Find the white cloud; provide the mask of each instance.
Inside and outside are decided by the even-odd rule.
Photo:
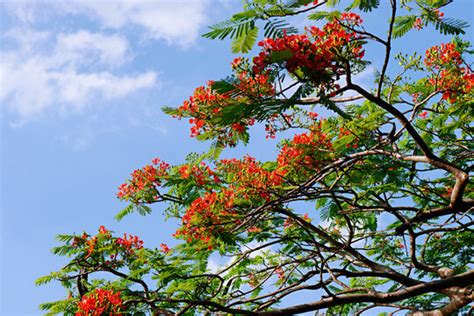
[[[108,36],[98,33],[92,33],[82,30],[72,34],[60,34],[57,36],[56,51],[55,53],[57,57],[61,57],[66,61],[79,61],[84,62],[85,60],[84,56],[90,56],[92,60],[98,58],[100,63],[106,64],[112,66],[116,66],[121,64],[125,61],[128,50],[128,42],[123,38],[116,35]]]
[[[0,52],[0,100],[2,104],[18,114],[22,120],[28,120],[49,109],[65,111],[74,110],[81,110],[88,105],[93,98],[100,97],[106,100],[124,97],[140,89],[154,86],[157,82],[156,73],[150,71],[133,75],[115,75],[110,71],[128,59],[128,42],[122,37],[115,35],[107,35],[80,30],[74,33],[53,35],[47,32],[38,32],[20,29],[15,29],[6,33],[4,37],[13,48]]]
[[[24,23],[31,23],[40,20],[50,20],[55,16],[65,16],[63,15],[86,17],[94,22],[98,22],[100,28],[116,30],[133,27],[142,33],[146,38],[166,40],[170,44],[176,44],[183,47],[188,47],[193,44],[198,37],[200,28],[207,25],[206,14],[209,0],[190,0],[186,1],[156,0],[116,0],[112,1],[74,0],[40,1],[6,1],[8,12]]]
[[[171,44],[175,43],[182,46],[189,46],[199,37],[199,28],[205,25],[205,10],[208,2],[204,0],[198,1],[168,1],[138,0],[130,1],[126,0],[118,1],[104,1],[76,0],[72,1],[62,2],[62,8],[68,11],[96,17],[104,27],[108,28],[117,29],[131,25],[138,26],[145,30],[148,36],[155,39],[163,39]]]

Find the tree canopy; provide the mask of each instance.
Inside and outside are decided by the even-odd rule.
[[[470,65],[470,44],[462,38],[467,22],[443,15],[443,10],[452,0],[390,0],[382,6],[378,0],[328,1],[292,0],[248,0],[242,12],[235,14],[228,20],[212,26],[204,36],[211,39],[231,39],[233,53],[251,53],[232,61],[229,77],[196,88],[191,97],[176,108],[164,108],[165,113],[190,121],[191,137],[210,142],[210,151],[204,154],[189,154],[180,165],[172,166],[158,158],[134,172],[119,189],[118,198],[130,204],[115,217],[120,220],[130,213],[150,214],[153,203],[166,203],[166,216],[181,223],[174,236],[178,242],[172,247],[149,248],[137,235],[117,236],[102,225],[97,232],[59,235],[60,246],[53,249],[54,254],[70,257],[70,262],[59,270],[37,280],[39,285],[58,279],[66,289],[68,298],[40,306],[50,314],[83,315],[215,315],[287,315],[319,311],[332,315],[352,315],[397,312],[419,315],[449,315],[467,312],[474,297],[472,209],[474,205],[472,185],[469,181],[473,155],[472,127],[474,74]],[[226,148],[248,143],[252,125],[264,127],[268,138],[281,137],[274,160],[260,161],[249,155],[238,159],[221,159],[220,154]],[[411,54],[393,53],[394,42],[408,33],[435,30],[453,39]],[[373,85],[366,86],[357,81],[357,75],[369,67],[376,68]],[[365,27],[364,21],[388,12],[387,22],[376,30]],[[226,257],[226,264],[214,269],[209,268],[210,255]],[[372,48],[384,51],[376,60],[367,59]],[[306,27],[299,31],[291,22],[305,20]],[[321,107],[330,115],[321,115]]]

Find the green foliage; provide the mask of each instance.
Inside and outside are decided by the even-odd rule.
[[[413,28],[413,26],[417,18],[415,15],[405,15],[401,16],[397,16],[395,19],[393,30],[393,36],[396,38],[402,37],[404,35]]]
[[[453,18],[446,18],[444,19],[438,19],[433,22],[436,29],[445,35],[456,35],[465,34],[464,28],[470,27],[468,23],[459,19]]]
[[[118,213],[115,217],[116,221],[121,221],[124,217],[134,212],[136,212],[141,215],[144,216],[150,214],[152,211],[152,209],[146,205],[142,204],[132,204],[134,203],[130,204]]]
[[[379,7],[380,3],[380,0],[356,0],[352,2],[352,3],[346,10],[346,11],[351,10],[357,8],[365,12],[369,12]]]
[[[234,40],[232,44],[232,51],[233,53],[237,53],[241,52],[244,53],[248,53],[255,43],[258,35],[258,28],[252,23],[250,23],[250,26],[243,31],[242,34],[238,35]]]
[[[297,33],[298,31],[295,27],[289,26],[291,25],[287,22],[283,20],[268,20],[265,25],[264,28],[264,37],[267,38],[274,38],[283,37],[284,34],[290,35],[291,34]]]
[[[202,37],[213,39],[218,39],[222,40],[228,37],[232,39],[238,38],[246,34],[248,30],[254,28],[255,24],[253,19],[257,15],[252,11],[245,11],[241,13],[234,15],[232,19],[225,21],[219,23],[209,27],[212,30],[202,36]]]

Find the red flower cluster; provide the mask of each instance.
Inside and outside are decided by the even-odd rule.
[[[469,67],[463,67],[463,60],[460,52],[454,43],[448,43],[435,46],[427,50],[424,62],[427,67],[434,73],[429,80],[429,84],[442,93],[442,99],[446,100],[451,103],[456,102],[459,98],[472,93],[472,89],[474,85],[474,75],[472,71]]]
[[[87,258],[91,256],[94,251],[96,245],[98,241],[98,237],[103,236],[108,239],[112,237],[109,230],[104,227],[105,226],[100,226],[99,229],[99,234],[89,239],[90,236],[88,234],[84,233],[81,238],[75,237],[73,241],[73,246],[78,246],[81,244],[86,244],[88,248],[88,252],[85,258]]]
[[[344,26],[356,26],[362,23],[362,19],[356,14],[352,13],[343,13],[339,20],[328,23],[321,29],[316,27],[312,27],[308,29],[306,34],[293,35],[285,35],[281,38],[273,39],[265,39],[258,44],[263,47],[262,51],[253,60],[254,64],[253,69],[254,73],[259,73],[265,70],[269,65],[276,64],[284,67],[291,73],[296,73],[300,69],[311,80],[317,85],[326,90],[330,90],[333,86],[334,76],[339,75],[344,73],[344,69],[340,63],[341,57],[353,59],[358,59],[362,58],[364,53],[361,44],[356,40],[360,37],[354,32],[349,32]]]
[[[104,261],[106,265],[116,266],[120,257],[124,260],[128,259],[132,255],[138,250],[143,248],[143,241],[136,236],[124,234],[123,238],[114,238],[108,229],[103,226],[100,226],[98,234],[94,236],[91,236],[85,233],[80,237],[74,237],[72,244],[73,247],[84,247],[84,250],[87,251],[86,259],[93,255],[97,248],[102,249],[103,253],[100,253],[100,257],[109,254],[111,259]],[[109,245],[115,246],[110,249]]]
[[[255,158],[246,155],[242,160],[232,159],[224,159],[220,161],[219,168],[227,174],[227,181],[234,184],[236,186],[235,190],[236,194],[245,199],[254,198],[252,199],[259,198],[264,200],[262,202],[269,201],[271,196],[271,189],[275,187],[280,186],[283,182],[283,177],[284,173],[276,170],[271,171],[264,169],[261,163],[257,162]]]
[[[186,211],[182,218],[182,227],[175,232],[175,236],[181,237],[190,242],[195,240],[199,240],[207,244],[211,250],[214,237],[223,232],[227,225],[233,225],[240,222],[241,215],[235,207],[235,203],[236,199],[248,201],[260,201],[257,203],[267,202],[271,200],[271,189],[282,184],[283,178],[279,172],[264,169],[261,163],[257,162],[254,158],[247,156],[241,160],[233,159],[228,160],[226,159],[217,162],[217,170],[225,175],[225,181],[233,184],[226,188],[222,188],[220,192],[210,191],[194,200]],[[255,227],[249,227],[248,232],[254,233],[259,232],[259,228]]]
[[[182,178],[185,179],[191,178],[200,186],[210,183],[216,183],[220,182],[220,180],[216,173],[213,171],[211,169],[208,165],[202,162],[198,165],[182,165],[178,170]]]
[[[171,250],[168,246],[168,245],[163,243],[161,244],[160,245],[161,251],[165,253],[166,254],[170,252]]]
[[[134,255],[135,251],[139,250],[143,248],[143,243],[144,243],[138,236],[128,235],[124,232],[124,238],[117,238],[115,242],[117,245],[121,247],[125,254],[130,255]]]
[[[208,243],[215,229],[216,229],[215,224],[220,224],[220,213],[221,209],[218,205],[218,197],[216,192],[206,193],[205,195],[194,200],[182,218],[182,227],[176,231],[175,236],[182,236],[186,238],[188,242],[195,240],[201,240],[206,243]]]
[[[312,171],[319,169],[324,162],[331,159],[329,154],[332,152],[332,143],[330,138],[326,134],[321,131],[322,122],[321,121],[313,127],[309,133],[304,133],[295,135],[292,141],[286,143],[281,149],[277,159],[279,170],[289,171],[295,168],[299,169],[303,166]]]
[[[135,202],[146,201],[150,201],[150,197],[140,196],[136,193],[147,191],[151,194],[152,197],[155,201],[154,193],[155,187],[161,185],[161,178],[167,176],[169,171],[170,165],[162,161],[158,158],[152,159],[152,165],[147,165],[140,169],[135,170],[131,175],[132,177],[128,182],[121,185],[118,192],[117,197],[124,200],[132,200]]]
[[[214,119],[222,114],[222,110],[234,104],[245,104],[249,98],[260,98],[275,94],[269,74],[263,73],[253,74],[249,69],[248,62],[242,58],[236,58],[232,64],[232,67],[235,73],[232,84],[234,89],[226,93],[219,93],[213,89],[214,81],[209,81],[206,87],[202,86],[195,89],[194,94],[178,108],[178,118],[189,117],[191,126],[191,137],[195,137],[205,133],[210,133],[216,136],[218,140],[223,144],[232,146],[236,144],[233,136],[244,133],[247,127],[253,125],[255,120],[251,118],[243,118],[239,121],[229,126],[223,126],[216,123]]]
[[[438,10],[440,9],[437,9],[432,11],[436,16],[436,19],[440,20],[441,19],[444,17],[444,13],[440,11]]]
[[[99,288],[94,290],[94,291],[83,296],[81,300],[77,304],[77,309],[76,316],[91,316],[114,315],[121,315],[124,310],[123,302],[121,298],[121,292],[115,292],[112,290],[107,290]]]
[[[253,226],[248,229],[247,230],[248,233],[258,233],[262,231],[262,229],[256,226]]]
[[[413,26],[415,29],[420,30],[423,28],[423,23],[421,18],[417,18],[414,23]]]
[[[443,65],[449,64],[460,65],[462,61],[460,52],[456,49],[456,45],[453,43],[448,43],[446,44],[442,44],[438,46],[434,46],[430,48],[426,51],[426,54],[424,62],[428,67],[432,67],[439,70]]]

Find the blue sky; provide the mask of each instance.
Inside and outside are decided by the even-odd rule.
[[[241,7],[240,1],[121,1],[0,1],[0,73],[1,169],[1,262],[0,315],[38,315],[38,303],[62,298],[66,293],[56,284],[44,287],[34,287],[34,279],[60,267],[67,261],[51,254],[50,249],[57,244],[53,237],[59,233],[94,231],[102,224],[119,233],[128,232],[141,236],[149,247],[157,246],[162,242],[173,244],[171,237],[177,223],[165,222],[159,208],[149,217],[131,215],[118,224],[112,217],[126,205],[115,198],[117,188],[131,172],[157,156],[173,164],[182,162],[186,154],[192,151],[203,152],[208,146],[189,138],[188,125],[164,115],[160,108],[165,105],[177,106],[190,95],[195,87],[210,79],[224,78],[229,72],[229,63],[235,56],[231,55],[228,42],[210,41],[200,37],[208,25],[225,19]],[[274,141],[267,141],[260,135],[253,139],[249,147],[229,150],[224,155],[242,155],[247,151],[257,158],[271,159]],[[416,32],[397,44],[400,51],[418,49],[422,52],[435,42],[432,29],[421,34]],[[446,13],[472,21],[473,1],[459,0]],[[372,18],[372,30],[385,23],[385,17],[381,14]],[[371,85],[366,72],[359,78],[363,84]]]

